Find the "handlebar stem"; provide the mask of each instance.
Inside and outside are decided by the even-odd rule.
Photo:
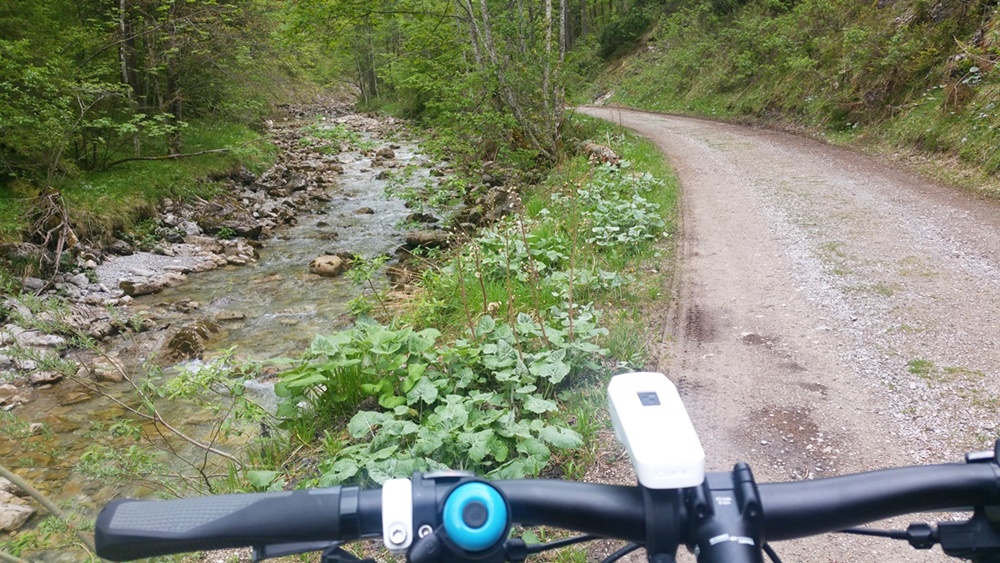
[[[696,556],[700,563],[763,563],[762,548],[764,537],[764,524],[759,493],[748,465],[742,462],[735,465],[731,473],[708,473],[702,486],[685,490],[686,504],[690,515],[691,529],[688,547]]]

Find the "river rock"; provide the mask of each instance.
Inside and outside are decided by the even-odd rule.
[[[134,254],[134,248],[122,239],[114,239],[106,248],[106,250],[111,253],[121,256],[128,256]]]
[[[34,315],[28,307],[18,300],[13,298],[4,300],[3,305],[7,311],[14,313],[24,319],[32,319]]]
[[[12,482],[6,478],[0,476],[0,495],[6,494],[8,496],[14,496],[23,497],[27,494]]]
[[[244,320],[246,318],[246,314],[239,311],[235,311],[223,310],[216,314],[214,318],[216,322],[224,322]]]
[[[63,374],[56,372],[37,371],[30,374],[28,378],[29,383],[33,386],[38,386],[49,385],[60,381],[64,378]]]
[[[46,281],[38,278],[30,277],[25,277],[22,281],[22,285],[25,290],[32,291],[39,291],[43,289],[46,285]]]
[[[6,533],[15,531],[22,527],[34,513],[34,509],[24,504],[23,501],[12,496],[0,497],[0,532]],[[9,502],[4,502],[3,499],[9,499]]]
[[[187,276],[173,272],[168,272],[151,278],[134,277],[124,279],[119,282],[119,286],[127,295],[132,297],[156,293],[167,287],[173,287],[185,281]]]
[[[448,246],[450,235],[447,231],[420,230],[407,233],[405,237],[406,249],[422,248],[440,248]]]
[[[90,395],[83,392],[72,392],[63,396],[59,400],[59,405],[65,407],[86,402],[94,398]]]
[[[79,273],[72,276],[67,279],[68,283],[70,283],[78,287],[83,288],[87,288],[90,284],[90,280],[85,273]]]
[[[220,329],[217,324],[206,322],[199,322],[179,328],[167,341],[161,349],[160,356],[168,362],[175,363],[185,360],[194,359],[199,359],[205,350],[205,342],[211,335]]]
[[[351,267],[350,261],[339,256],[331,255],[323,255],[312,260],[309,265],[310,272],[324,277],[335,277],[341,275]]]
[[[85,366],[81,368],[81,372],[96,381],[117,383],[124,380],[126,372],[125,365],[118,359],[111,356],[102,356],[94,359],[89,366]]]
[[[202,230],[195,221],[184,221],[180,223],[179,228],[185,232],[187,236],[198,236],[202,234]]]
[[[0,337],[0,340],[7,341],[11,338],[20,346],[43,348],[60,348],[65,347],[67,343],[65,338],[59,335],[45,334],[32,330],[25,330],[14,325],[6,325],[3,332],[10,336]]]
[[[439,220],[432,215],[425,213],[410,213],[405,219],[406,222],[419,223],[430,224],[437,223]]]

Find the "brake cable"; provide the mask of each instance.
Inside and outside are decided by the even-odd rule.
[[[909,541],[911,537],[909,531],[897,530],[887,530],[867,528],[849,528],[836,532],[846,534],[879,537],[898,540],[905,540]]]
[[[580,536],[572,537],[554,541],[543,543],[525,544],[525,549],[524,554],[531,555],[554,549],[558,549],[579,543],[602,539],[598,536],[592,535],[582,535]],[[514,541],[523,542],[523,540],[508,540],[507,545]]]

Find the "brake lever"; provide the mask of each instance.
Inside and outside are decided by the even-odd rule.
[[[340,542],[320,541],[322,542],[302,542],[254,546],[251,560],[255,563],[266,560],[285,556],[294,555],[331,549],[340,547]]]
[[[344,550],[338,545],[337,546],[333,546],[324,551],[321,557],[321,563],[375,563],[375,559],[361,559],[354,555]]]
[[[969,559],[975,562],[993,562],[1000,561],[1000,516],[996,515],[996,507],[977,507],[974,512],[972,518],[964,522],[942,522],[937,525],[937,540],[945,554],[954,557]]]

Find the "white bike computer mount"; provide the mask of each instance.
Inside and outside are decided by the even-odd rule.
[[[675,386],[664,374],[650,372],[636,372],[614,376],[608,387],[609,409],[617,438],[626,448],[640,484],[651,489],[678,489],[700,485],[704,480],[704,451]]]

